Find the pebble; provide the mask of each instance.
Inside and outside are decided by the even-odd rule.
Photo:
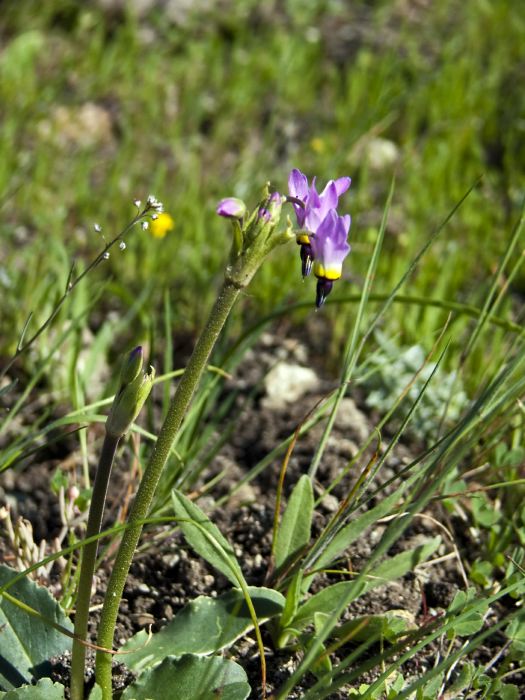
[[[310,368],[282,361],[275,364],[265,377],[264,383],[266,392],[266,396],[264,400],[264,407],[271,409],[278,409],[283,407],[283,404],[288,404],[296,402],[307,393],[316,389],[319,384],[319,380],[315,372]]]

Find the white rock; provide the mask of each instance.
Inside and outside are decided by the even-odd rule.
[[[346,397],[341,401],[335,422],[336,427],[342,431],[353,437],[360,443],[364,442],[369,435],[371,428],[364,413],[358,409],[354,401],[350,397]]]
[[[265,378],[266,397],[264,401],[265,408],[276,409],[281,408],[283,404],[296,402],[307,393],[317,388],[319,380],[315,372],[310,368],[284,362],[278,362],[269,372]]]

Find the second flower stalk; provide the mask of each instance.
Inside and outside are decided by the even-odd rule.
[[[134,349],[124,361],[121,369],[119,387],[105,425],[105,436],[95,477],[86,531],[86,539],[96,538],[100,534],[106,498],[113,462],[119,442],[127,432],[138,415],[152,388],[155,372],[152,366],[145,374],[142,370],[143,364],[143,349],[139,346]],[[90,602],[98,548],[98,539],[86,543],[82,550],[79,580],[76,603],[75,621],[71,668],[71,700],[84,700],[84,673],[86,650],[86,644]]]

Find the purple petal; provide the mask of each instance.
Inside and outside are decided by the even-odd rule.
[[[351,184],[351,177],[343,177],[334,181],[336,188],[337,192],[337,196],[339,197],[348,190]]]
[[[311,245],[314,256],[314,260],[320,264],[323,268],[340,268],[345,257],[350,251],[350,246],[347,241],[348,229],[350,222],[350,216],[340,217],[337,215],[335,210],[331,209],[321,223],[311,241]]]
[[[320,202],[320,219],[323,220],[328,212],[332,209],[336,209],[338,204],[338,195],[336,186],[334,181],[332,179],[326,186],[319,198]]]
[[[304,201],[308,194],[308,182],[306,176],[302,172],[297,169],[293,169],[290,173],[288,180],[289,194],[292,196]]]

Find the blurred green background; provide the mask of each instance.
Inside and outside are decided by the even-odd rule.
[[[217,199],[233,194],[253,205],[265,181],[284,192],[289,170],[296,166],[323,184],[329,178],[350,174],[353,184],[340,209],[352,214],[352,253],[332,298],[359,293],[394,173],[397,181],[375,292],[389,292],[427,238],[479,176],[483,178],[421,262],[404,292],[482,305],[489,278],[519,216],[525,181],[525,91],[519,88],[525,71],[525,4],[511,0],[465,2],[413,0],[344,2],[335,0],[228,1],[149,0],[80,2],[53,0],[43,3],[3,3],[0,19],[0,165],[1,354],[11,354],[29,311],[36,312],[32,324],[43,321],[64,288],[72,261],[80,269],[104,244],[92,226],[97,221],[110,240],[135,213],[131,201],[155,193],[175,220],[175,228],[160,240],[137,228],[127,238],[127,247],[95,270],[63,312],[64,320],[84,312],[87,330],[96,335],[104,327],[114,340],[152,336],[164,327],[166,298],[171,303],[171,323],[181,331],[197,331],[209,308],[228,252],[230,230],[214,212]],[[296,245],[267,262],[243,302],[237,318],[252,319],[281,305],[314,300],[314,282],[301,283]],[[446,312],[419,306],[393,306],[386,329],[406,343],[419,342],[428,347]],[[352,307],[328,303],[321,313],[335,322],[336,339],[345,335],[352,325]],[[38,345],[43,351],[53,335]]]

